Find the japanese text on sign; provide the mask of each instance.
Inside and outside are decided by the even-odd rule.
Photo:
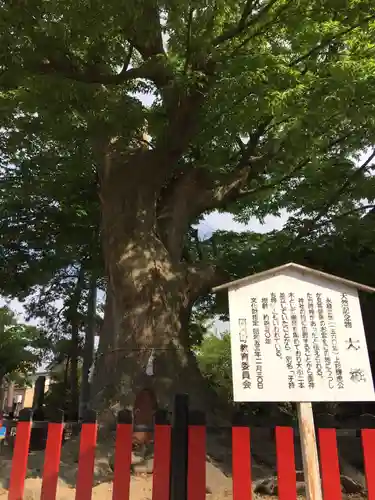
[[[235,290],[236,300],[230,300],[231,330],[233,323],[233,316],[242,313],[237,318],[238,342],[232,337],[232,358],[235,401],[357,401],[374,399],[374,390],[357,294],[352,292],[323,287],[311,282],[298,286],[288,287],[285,278],[280,276]]]

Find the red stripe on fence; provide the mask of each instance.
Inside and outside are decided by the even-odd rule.
[[[41,500],[55,500],[56,496],[60,463],[61,449],[62,444],[63,424],[61,423],[48,423],[48,433],[45,453],[42,485],[41,496]]]
[[[25,477],[26,477],[27,465],[31,431],[31,422],[19,422],[17,425],[14,450],[12,460],[12,464],[10,480],[8,500],[22,500],[23,498]]]
[[[252,487],[251,466],[250,443],[250,429],[247,427],[232,427],[232,466],[233,488],[233,500],[252,500]]]
[[[375,429],[362,429],[361,435],[362,437],[362,443],[364,459],[364,464],[368,493],[368,500],[375,500],[375,452],[374,454],[375,446]]]
[[[206,496],[206,427],[203,425],[190,425],[188,429],[188,471],[187,494],[188,500],[205,500]]]
[[[278,492],[280,500],[296,500],[297,496],[296,485],[296,473],[294,449],[294,435],[293,428],[289,427],[281,427],[277,426],[275,430],[276,444],[277,469],[278,483]]]
[[[170,475],[171,439],[171,425],[155,425],[154,438],[154,458],[153,477],[152,500],[169,500]]]
[[[113,491],[112,500],[129,500],[130,482],[130,473],[132,449],[132,424],[117,424],[114,472]]]
[[[76,487],[76,493],[75,500],[91,500],[93,481],[93,477],[97,431],[97,424],[93,423],[84,423],[82,426],[80,441],[79,458]]]
[[[342,500],[340,473],[337,444],[336,429],[318,429],[320,464],[321,462],[322,485],[324,500]]]
[[[169,485],[171,457],[171,425],[155,425],[154,442],[155,440],[154,453],[154,468],[152,480],[152,500],[169,500]]]

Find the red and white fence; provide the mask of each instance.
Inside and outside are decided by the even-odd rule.
[[[187,469],[187,500],[204,500],[206,496],[206,425],[197,425],[199,419],[195,419],[196,424],[188,426]],[[251,431],[248,426],[234,425],[232,429],[232,460],[233,500],[252,500],[252,486],[250,437]],[[133,424],[129,412],[120,412],[116,436],[113,487],[113,500],[129,500]],[[156,418],[154,430],[154,459],[152,500],[170,500],[171,449],[172,426],[162,419]],[[296,485],[296,472],[294,448],[294,429],[290,427],[275,427],[278,486],[278,495],[280,500],[292,500],[297,498]],[[318,429],[318,438],[324,500],[342,500],[336,429]],[[76,500],[91,500],[95,454],[98,427],[96,421],[81,424],[78,470],[76,481]],[[42,482],[41,500],[56,500],[64,423],[60,422],[49,422]],[[24,491],[32,423],[31,418],[18,422],[13,455],[8,500],[22,500]],[[375,429],[362,429],[361,434],[369,500],[375,500]]]

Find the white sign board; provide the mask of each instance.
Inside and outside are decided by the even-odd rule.
[[[339,282],[300,273],[295,270],[288,270],[280,274],[264,276],[257,281],[234,288],[229,288],[229,302],[234,402],[321,402],[370,401],[375,400],[373,383],[357,290]]]

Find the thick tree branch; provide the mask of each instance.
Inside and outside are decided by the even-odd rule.
[[[187,272],[188,292],[189,302],[193,303],[202,295],[208,294],[212,289],[214,287],[228,279],[228,273],[219,268],[215,263],[203,262],[200,264],[189,266]]]
[[[134,50],[134,49],[133,45],[130,45],[127,56],[126,57],[121,73],[125,74],[124,73],[128,70],[129,65],[130,65]]]
[[[190,223],[191,206],[196,203],[203,186],[208,186],[208,181],[207,172],[202,169],[198,169],[188,165],[187,171],[182,172],[174,179],[170,181],[159,201],[159,211],[157,221],[160,235],[173,260],[179,261],[184,238]]]
[[[253,140],[245,144],[241,141],[241,156],[232,172],[219,176],[212,174],[204,168],[200,169],[192,165],[187,166],[172,180],[168,184],[159,201],[158,228],[160,236],[174,260],[180,261],[184,238],[192,219],[203,212],[209,210],[223,207],[239,199],[257,194],[262,191],[278,188],[297,175],[311,160],[310,156],[303,159],[288,172],[284,175],[268,183],[266,182],[259,186],[249,188],[249,179],[255,179],[264,172],[269,163],[283,147],[283,142],[278,144],[266,154],[257,158],[248,155],[255,152],[256,144],[255,136],[260,137],[270,121],[269,118],[261,124],[253,135]],[[347,139],[350,134],[346,133],[340,137],[332,140],[322,147],[320,153],[323,154]]]
[[[68,51],[63,40],[56,51],[56,39],[50,44],[47,37],[38,48],[41,54],[46,54],[44,58],[24,67],[29,72],[43,74],[55,74],[73,80],[90,84],[102,84],[106,85],[119,84],[139,78],[153,81],[160,88],[167,86],[173,78],[163,46],[159,7],[156,0],[138,0],[142,3],[134,13],[133,17],[123,29],[123,39],[129,42],[130,48],[124,62],[122,70],[118,73],[113,73],[100,61],[86,60]],[[139,52],[144,59],[144,63],[135,68],[129,68],[134,48]]]
[[[138,7],[136,17],[128,27],[130,33],[129,40],[142,56],[144,60],[160,55],[165,55],[162,37],[162,30],[160,22],[160,12],[158,2],[155,0],[139,0],[140,5]]]
[[[192,24],[193,20],[194,8],[190,6],[189,13],[187,26],[186,43],[186,50],[185,59],[184,72],[186,73],[189,66],[191,54],[191,44]]]
[[[278,0],[271,0],[253,16],[251,16],[253,9],[254,0],[247,0],[244,6],[241,17],[238,23],[234,26],[230,28],[220,35],[214,39],[213,46],[217,46],[242,34],[246,29],[260,21],[263,16],[267,14]]]
[[[206,98],[206,94],[211,83],[210,79],[201,82],[201,86],[197,85],[187,90],[180,89],[177,83],[165,92],[166,111],[168,120],[166,125],[156,141],[155,148],[165,165],[164,171],[169,173],[171,166],[180,160],[181,156],[187,149],[191,141],[192,137],[195,133],[199,124],[198,116],[201,108]]]
[[[237,138],[237,143],[239,144],[241,151],[241,158],[238,165],[240,167],[247,164],[253,155],[254,156],[260,139],[267,129],[267,128],[274,118],[271,116],[264,119],[250,135],[247,143],[244,143],[241,138]]]
[[[254,179],[261,174],[265,169],[274,155],[273,154],[269,154],[251,161],[244,166],[239,167],[232,172],[224,175],[215,182],[201,197],[201,204],[199,208],[200,212],[222,207],[222,206],[231,202],[243,196],[252,194],[256,190],[248,190],[248,185],[250,178]]]
[[[242,187],[246,186],[250,175],[256,176],[264,167],[269,159],[267,155],[257,157],[253,156],[260,138],[271,120],[269,118],[264,120],[250,136],[249,141],[245,144],[239,139],[241,154],[237,162],[237,166],[233,173],[220,176],[219,179],[204,168],[197,168],[192,165],[186,165],[168,184],[162,193],[159,202],[158,225],[160,235],[173,259],[178,261],[181,256],[184,238],[192,218],[217,204],[221,204],[224,199],[238,192]]]
[[[90,84],[95,84],[114,85],[137,79],[147,79],[152,81],[158,86],[166,85],[173,78],[164,60],[159,59],[150,59],[139,67],[127,69],[129,64],[126,61],[121,72],[117,74],[102,73],[95,67],[86,66],[84,62],[78,61],[72,62],[73,58],[66,58],[58,60],[50,57],[45,59],[43,62],[24,68],[32,72],[47,75],[59,75],[65,78],[72,80]]]
[[[236,193],[237,192],[233,192],[234,199],[239,199],[253,195],[264,191],[276,189],[276,188],[280,189],[281,186],[290,180],[294,177],[310,162],[312,158],[310,156],[300,161],[294,168],[292,168],[289,172],[270,183],[265,183],[258,187],[251,189],[242,189]],[[353,133],[347,133],[342,136],[329,142],[327,146],[323,149],[322,153],[345,141]],[[232,201],[229,196],[228,198],[223,200],[227,203]],[[221,208],[219,205],[215,208]]]

